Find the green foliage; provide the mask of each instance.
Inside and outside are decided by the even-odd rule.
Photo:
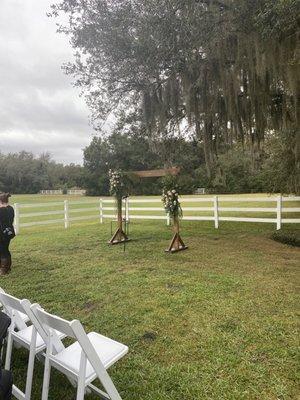
[[[292,246],[296,247],[300,247],[300,232],[298,231],[293,232],[287,231],[275,231],[271,236],[272,239],[278,242]]]
[[[298,151],[300,144],[299,145],[300,138],[299,131],[295,130],[284,131],[284,135],[272,135],[269,137],[265,147],[266,151],[266,158],[263,164],[259,175],[263,183],[263,187],[270,192],[293,193],[300,194],[300,160]]]
[[[214,169],[217,171],[212,183],[214,189],[219,192],[240,193],[244,193],[257,192],[262,191],[254,183],[257,172],[252,170],[251,156],[250,152],[246,152],[241,148],[237,148],[232,150],[231,150],[224,154],[219,156],[216,168]]]
[[[220,154],[214,164],[213,174],[210,180],[207,173],[203,167],[197,170],[199,186],[209,187],[211,191],[219,193],[240,193],[263,192],[275,193],[296,194],[300,193],[300,163],[298,158],[297,142],[299,138],[296,130],[288,130],[281,133],[273,133],[268,136],[265,142],[264,149],[262,153],[257,166],[253,169],[253,155],[251,151],[238,146],[222,154]]]
[[[268,38],[276,36],[279,40],[287,34],[292,34],[299,29],[299,19],[300,6],[298,0],[265,0],[262,5],[258,13],[255,18],[257,26],[264,37]]]
[[[179,191],[178,176],[170,175],[169,174],[161,178],[161,183],[164,190],[169,191],[174,189]]]
[[[76,52],[76,60],[65,67],[66,72],[75,76],[75,84],[85,92],[95,121],[105,119],[110,110],[135,110],[137,114],[143,109],[144,123],[139,123],[156,138],[174,138],[174,132],[178,135],[189,125],[190,130],[203,149],[208,179],[212,180],[219,155],[239,145],[251,152],[252,169],[257,168],[263,152],[265,136],[272,131],[279,132],[299,126],[299,54],[298,47],[300,2],[296,0],[184,0],[147,0],[125,1],[62,0],[53,6],[53,16],[65,13],[69,17],[67,26],[61,27],[61,31],[69,35],[70,41]]]
[[[36,157],[31,153],[23,151],[19,153],[12,153],[5,155],[0,153],[0,168],[1,172],[0,183],[0,191],[4,191],[14,193],[37,193],[43,189],[57,189],[77,187],[84,187],[85,179],[86,176],[83,167],[74,164],[66,165],[58,164],[51,160],[50,156],[46,154]]]
[[[132,130],[124,132],[121,126],[118,126],[111,136],[106,138],[98,137],[94,137],[89,146],[84,149],[84,166],[90,174],[86,183],[89,194],[107,195],[109,192],[109,185],[107,177],[109,169],[120,169],[129,174],[131,182],[130,189],[130,194],[159,194],[164,184],[159,178],[150,178],[142,179],[135,177],[129,172],[134,171],[154,169],[172,166],[177,166],[181,168],[181,172],[178,180],[178,184],[182,193],[192,193],[196,185],[196,177],[195,170],[203,160],[203,154],[194,141],[181,138],[168,139],[164,139],[152,141],[146,136]]]

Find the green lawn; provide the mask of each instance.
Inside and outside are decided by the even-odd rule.
[[[0,278],[1,286],[12,294],[38,302],[50,311],[68,319],[80,318],[87,331],[96,331],[129,345],[130,352],[109,371],[124,400],[195,400],[200,399],[227,400],[283,400],[299,398],[299,347],[296,310],[299,304],[299,250],[273,241],[269,237],[275,227],[271,224],[221,223],[219,230],[214,230],[212,222],[182,222],[182,235],[189,249],[184,252],[170,255],[164,252],[172,235],[164,221],[133,221],[131,225],[131,241],[124,252],[122,246],[108,246],[107,241],[110,237],[110,222],[73,224],[69,230],[56,226],[24,228],[12,245],[14,264],[11,275]],[[53,371],[49,399],[54,400],[74,400],[75,391],[62,375]],[[18,349],[14,354],[13,364],[16,382],[24,382],[27,353]],[[40,400],[43,366],[37,361],[32,400]],[[42,201],[36,197],[31,199],[27,196],[12,199],[19,202]],[[98,398],[87,395],[89,400]]]

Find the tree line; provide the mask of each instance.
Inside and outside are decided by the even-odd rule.
[[[85,180],[85,171],[82,166],[73,164],[67,165],[54,162],[51,158],[49,154],[43,154],[39,156],[34,156],[31,152],[22,151],[18,153],[0,154],[0,191],[9,192],[13,194],[34,194],[43,189],[65,189],[75,187],[83,187]]]
[[[127,172],[159,168],[164,164],[164,152],[168,162],[175,163],[176,154],[181,155],[176,159],[182,168],[180,180],[184,191],[188,192],[192,191],[196,184],[194,171],[199,165],[199,152],[195,141],[188,141],[178,137],[176,151],[170,150],[174,143],[161,143],[160,152],[153,148],[148,140],[134,133],[127,135],[115,131],[108,138],[94,137],[89,145],[84,150],[83,166],[73,164],[65,165],[53,161],[48,153],[37,156],[29,152],[22,151],[18,153],[0,154],[0,190],[16,194],[35,194],[44,189],[61,189],[65,191],[70,188],[77,187],[87,189],[88,195],[109,195],[109,187],[108,170],[121,169]],[[141,194],[154,194],[162,192],[160,180],[154,179],[140,180],[136,178],[132,183],[132,193]]]
[[[288,181],[293,173],[293,165],[291,156],[287,151],[288,146],[282,145],[282,139],[275,136],[266,143],[262,163],[260,169],[256,171],[252,169],[252,153],[236,147],[220,156],[218,162],[222,169],[222,175],[216,175],[214,179],[208,178],[205,163],[205,153],[201,144],[193,137],[189,139],[182,137],[165,138],[153,141],[140,132],[138,123],[132,123],[128,131],[127,116],[120,120],[112,134],[107,137],[95,136],[84,150],[83,155],[83,165],[70,164],[66,165],[53,161],[48,153],[36,157],[32,153],[24,152],[5,154],[0,154],[0,191],[15,193],[37,193],[43,189],[64,189],[78,187],[86,189],[89,195],[109,195],[108,171],[118,169],[129,172],[161,168],[165,166],[180,166],[180,173],[177,179],[177,185],[181,193],[193,193],[198,187],[204,187],[208,192],[215,193],[277,192],[288,193],[286,189]],[[163,184],[162,179],[154,178],[132,178],[131,194],[160,194]],[[285,162],[284,169],[278,160]]]

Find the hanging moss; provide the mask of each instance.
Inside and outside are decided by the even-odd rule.
[[[180,122],[184,117],[191,127],[195,127],[197,136],[203,143],[207,168],[210,169],[218,153],[220,146],[231,146],[237,143],[250,146],[253,156],[253,168],[260,158],[266,131],[284,129],[296,126],[300,119],[298,108],[300,82],[299,77],[299,32],[288,32],[288,34],[275,37],[264,35],[249,20],[249,28],[230,26],[235,9],[231,7],[231,2],[222,2],[206,1],[208,20],[220,13],[220,26],[216,42],[212,40],[202,44],[201,53],[194,52],[180,64],[180,68],[171,70],[169,77],[162,82],[158,79],[148,92],[144,94],[144,113],[148,128],[161,132],[169,126],[170,120],[179,130]],[[221,22],[227,18],[230,25]]]

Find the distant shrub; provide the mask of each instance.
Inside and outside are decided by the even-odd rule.
[[[300,247],[300,232],[291,232],[277,231],[279,232],[274,232],[271,236],[272,239],[274,240],[291,246]]]

